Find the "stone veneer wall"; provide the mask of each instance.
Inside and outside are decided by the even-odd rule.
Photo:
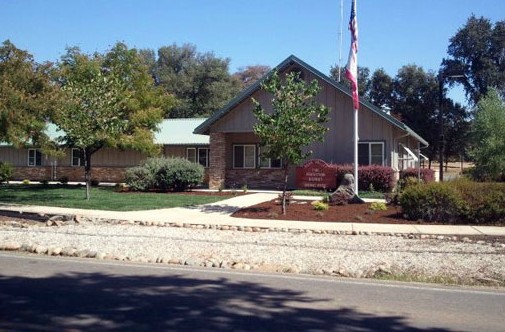
[[[208,175],[208,181],[210,189],[218,189],[224,185],[225,185],[226,165],[226,138],[225,133],[216,132],[212,132],[210,135],[210,153]]]
[[[226,169],[226,187],[235,188],[239,188],[245,185],[249,188],[256,188],[275,189],[282,190],[284,183],[284,170],[280,169]]]
[[[66,176],[70,181],[84,181],[84,167],[67,167],[61,166],[57,167],[53,175],[53,168],[49,166],[42,167],[15,167],[14,169],[13,180],[17,180],[21,181],[27,179],[31,181],[39,181],[44,180],[53,181],[57,181]],[[127,168],[119,167],[92,167],[91,174],[92,172],[92,179],[95,179],[101,182],[124,182],[124,174]]]

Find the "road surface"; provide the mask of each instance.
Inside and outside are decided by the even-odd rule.
[[[440,286],[292,275],[248,273],[229,270],[188,268],[154,264],[135,264],[84,259],[56,258],[18,254],[0,253],[0,331],[178,331],[182,330],[203,331],[464,331],[505,331],[505,291],[485,288],[444,287]]]

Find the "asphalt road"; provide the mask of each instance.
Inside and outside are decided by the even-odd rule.
[[[201,269],[144,264],[121,263],[0,253],[0,331],[179,331],[183,330],[202,331],[439,331],[505,331],[505,291],[484,288],[441,287],[430,285],[382,282],[294,275],[262,274],[211,269]]]

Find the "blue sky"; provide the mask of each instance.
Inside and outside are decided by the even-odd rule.
[[[0,0],[0,42],[8,38],[19,48],[29,50],[38,62],[58,60],[68,46],[79,46],[84,52],[105,51],[117,41],[122,41],[131,47],[156,49],[164,45],[191,43],[201,52],[214,52],[216,56],[231,58],[231,73],[244,66],[258,64],[275,66],[292,53],[324,73],[328,73],[331,66],[339,62],[340,0],[114,0]],[[357,0],[357,12],[359,27],[359,65],[368,67],[372,70],[382,67],[393,77],[401,66],[414,63],[428,70],[437,70],[446,52],[449,40],[466,21],[471,14],[488,18],[493,22],[505,19],[505,0]],[[342,65],[346,63],[350,37],[347,28],[351,0],[344,0],[342,58]]]

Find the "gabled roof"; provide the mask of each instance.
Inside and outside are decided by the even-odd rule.
[[[195,134],[209,134],[209,130],[212,125],[222,118],[234,108],[247,98],[251,97],[257,90],[261,89],[261,84],[271,76],[274,71],[281,71],[294,64],[296,64],[301,67],[310,72],[323,81],[352,98],[352,93],[346,86],[332,79],[293,55],[290,56],[266,74],[259,80],[244,90],[221,109],[216,112],[204,122],[197,127],[194,131]],[[424,145],[427,146],[430,144],[405,124],[374,105],[364,98],[360,97],[360,104],[364,106],[376,114],[396,127],[405,131]]]

